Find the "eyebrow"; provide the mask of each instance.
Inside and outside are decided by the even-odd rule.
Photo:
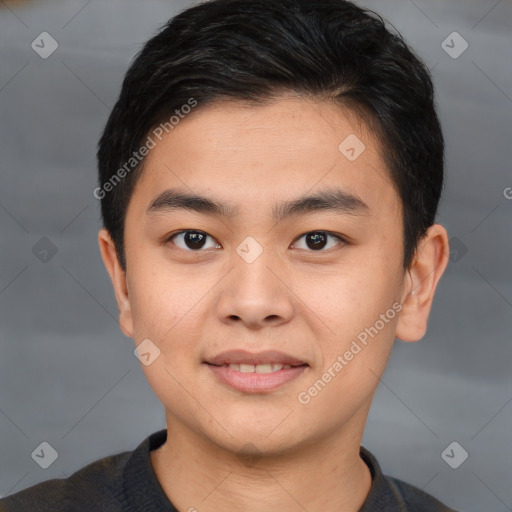
[[[302,196],[292,200],[288,200],[273,206],[272,211],[273,220],[277,222],[292,216],[311,214],[315,212],[326,211],[347,215],[369,215],[371,211],[370,207],[358,196],[341,189],[325,189],[311,195]],[[146,211],[146,215],[183,209],[207,215],[233,218],[239,214],[238,206],[228,204],[224,204],[209,198],[194,194],[178,189],[167,189],[156,197],[150,204]]]

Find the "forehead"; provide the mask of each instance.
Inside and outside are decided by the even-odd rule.
[[[400,206],[394,186],[382,158],[380,144],[355,113],[332,102],[292,97],[284,97],[265,104],[256,106],[236,101],[219,101],[203,107],[199,106],[159,139],[153,136],[156,145],[146,157],[142,174],[134,192],[138,202],[145,202],[146,206],[160,193],[167,188],[187,188],[192,192],[248,208],[256,207],[266,199],[303,196],[306,192],[321,188],[340,187],[350,193],[356,194],[377,209],[385,207],[395,209]]]

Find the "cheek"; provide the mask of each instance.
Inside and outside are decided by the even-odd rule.
[[[308,288],[310,292],[306,295],[306,288],[303,289],[304,302],[323,323],[326,335],[323,340],[324,365],[346,351],[354,340],[358,340],[361,347],[367,348],[374,339],[379,341],[372,350],[365,350],[366,355],[357,359],[379,357],[381,350],[387,353],[389,344],[393,341],[398,314],[396,310],[399,306],[397,302],[399,295],[399,275],[385,262],[375,259],[375,265],[369,260],[353,266],[349,270],[341,271],[326,278],[312,277]]]
[[[335,269],[327,274],[322,272],[311,272],[307,275],[294,279],[296,286],[294,290],[307,306],[330,326],[345,329],[351,325],[363,325],[372,318],[373,314],[380,309],[389,307],[387,303],[394,294],[394,284],[390,278],[390,273],[366,260],[365,262],[353,262],[342,268]]]
[[[178,273],[171,275],[168,270],[159,267],[146,261],[143,265],[132,265],[130,271],[130,302],[136,339],[148,337],[153,338],[159,342],[163,342],[169,330],[173,328],[192,306],[196,295],[188,289],[186,279],[180,278]]]
[[[201,329],[206,320],[205,315],[211,314],[211,307],[208,307],[209,296],[207,292],[212,289],[218,280],[218,276],[182,266],[171,265],[167,262],[148,264],[146,259],[144,264],[133,266],[131,276],[133,285],[130,294],[135,338],[138,342],[148,337],[159,347],[165,360],[185,356],[193,356],[190,349],[194,347],[193,341],[200,337]]]

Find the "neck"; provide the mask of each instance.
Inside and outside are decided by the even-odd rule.
[[[168,440],[157,450],[151,452],[151,461],[158,479],[166,495],[178,510],[209,512],[228,510],[235,512],[258,512],[262,510],[278,510],[282,512],[318,512],[328,510],[343,512],[358,512],[368,494],[372,483],[369,469],[359,456],[362,428],[359,435],[327,435],[317,442],[283,453],[268,455],[251,453],[249,447],[245,454],[236,454],[222,448],[178,423],[167,421]]]

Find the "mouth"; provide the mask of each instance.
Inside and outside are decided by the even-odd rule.
[[[235,365],[232,369],[247,372],[252,372],[257,371],[258,366],[261,373],[269,373],[272,369],[278,365],[294,367],[299,366],[308,365],[306,361],[282,352],[270,350],[256,353],[252,353],[245,350],[230,350],[205,359],[205,363],[216,366],[226,366]],[[235,368],[237,364],[240,368]],[[278,368],[277,371],[283,368]]]
[[[262,374],[273,373],[282,370],[290,370],[288,369],[304,366],[309,366],[305,363],[292,365],[289,364],[275,363],[255,364],[239,363],[232,363],[228,364],[217,365],[211,364],[213,366],[228,368],[235,371],[243,373],[257,373]]]
[[[219,382],[232,389],[246,393],[263,393],[273,391],[297,378],[305,372],[309,366],[308,363],[297,358],[277,351],[269,351],[257,353],[251,353],[241,350],[236,350],[223,353],[203,361]]]

